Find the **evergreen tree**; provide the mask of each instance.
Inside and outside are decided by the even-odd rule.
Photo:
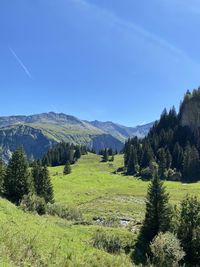
[[[199,153],[195,146],[192,146],[191,151],[191,158],[190,171],[191,169],[190,174],[190,176],[193,182],[194,181],[198,180],[198,178],[200,174],[200,166]]]
[[[191,265],[192,266],[199,266],[200,258],[200,244],[199,240],[200,234],[199,229],[200,231],[200,203],[197,199],[196,197],[188,197],[187,195],[186,199],[183,200],[181,204],[180,216],[178,224],[178,232],[177,230],[178,237],[181,242],[181,244],[186,254],[185,259],[186,263]]]
[[[134,175],[138,170],[138,162],[136,150],[132,147],[134,146],[131,146],[129,159],[127,167],[127,174],[130,175]]]
[[[103,161],[106,162],[108,161],[109,157],[108,153],[108,149],[105,149],[103,153]]]
[[[126,168],[129,160],[130,152],[131,144],[131,140],[130,137],[126,143],[125,142],[124,151],[124,165]]]
[[[110,161],[112,161],[113,163],[114,159],[114,155],[112,155]]]
[[[6,168],[5,164],[4,164],[3,160],[0,160],[0,194],[4,193],[3,192],[3,184],[5,176]]]
[[[81,150],[79,146],[75,151],[74,156],[74,157],[76,160],[80,158],[81,158]]]
[[[35,193],[40,197],[45,199],[46,203],[50,202],[51,204],[54,200],[53,192],[53,188],[50,177],[49,172],[46,166],[43,167],[37,163],[34,163],[33,166],[32,171],[32,175],[34,183]]]
[[[39,196],[44,198],[47,204],[48,203],[53,203],[54,201],[54,197],[53,188],[50,177],[48,169],[45,165],[42,169],[42,177],[43,191],[42,189],[41,194],[38,194]]]
[[[75,163],[74,151],[72,148],[69,150],[68,157],[67,157],[70,163],[73,164]],[[63,165],[65,163],[64,161]]]
[[[34,161],[32,165],[32,170],[31,170],[33,181],[34,186],[34,190],[36,194],[36,195],[40,195],[43,189],[41,188],[43,188],[43,184],[42,180],[43,182],[42,173],[42,167],[40,163],[36,161]]]
[[[69,161],[67,161],[64,167],[63,174],[66,175],[70,174],[71,172],[71,166]]]
[[[143,149],[143,151],[141,163],[141,168],[145,168],[148,167],[153,160],[154,156],[153,155],[153,151],[150,145],[146,143],[145,142]]]
[[[165,108],[158,122],[157,120],[146,137],[143,139],[134,138],[130,139],[125,143],[124,152],[124,167],[127,168],[131,161],[130,156],[132,159],[131,150],[131,145],[136,150],[139,167],[142,173],[148,173],[150,166],[153,161],[159,165],[159,175],[162,177],[170,177],[171,179],[183,177],[184,181],[192,182],[200,180],[200,130],[194,124],[194,127],[186,126],[182,126],[181,120],[184,107],[187,103],[195,101],[200,101],[200,88],[199,88],[191,93],[187,92],[178,114],[173,106],[168,112]]]
[[[171,215],[170,209],[168,203],[169,197],[165,190],[165,188],[162,183],[157,174],[152,180],[149,186],[147,195],[146,206],[146,210],[145,217],[138,239],[135,249],[136,260],[139,255],[139,257],[144,256],[149,253],[149,246],[155,236],[160,232],[164,232],[168,231],[170,227]]]
[[[184,178],[188,180],[190,175],[190,171],[191,159],[191,147],[189,143],[188,143],[186,147],[184,152],[183,165],[183,174]]]
[[[159,174],[160,178],[164,178],[164,174],[166,169],[167,169],[167,160],[166,153],[164,148],[160,148],[158,151],[158,160],[159,170]]]
[[[198,151],[195,146],[192,146],[191,148],[190,144],[187,144],[187,145],[184,152],[183,167],[183,175],[185,179],[185,180],[190,181],[190,182],[195,181],[198,179],[200,172],[200,166],[199,155]]]
[[[5,177],[4,182],[4,193],[6,197],[7,198],[11,201],[15,203],[20,204],[19,203],[25,194],[26,196],[31,190],[31,180],[30,175],[28,169],[28,165],[26,157],[23,150],[19,149],[14,152],[10,161],[7,168]]]
[[[109,148],[108,151],[109,156],[112,156],[114,154],[112,148]]]
[[[172,160],[172,156],[168,148],[166,151],[166,168],[169,169],[171,168]]]
[[[75,146],[72,144],[62,142],[58,144],[49,150],[44,156],[42,160],[42,165],[45,166],[56,166],[63,165],[68,161],[72,164],[81,157],[82,153],[84,154],[88,152],[84,146],[80,147],[81,146]]]
[[[172,161],[172,168],[176,168],[178,171],[182,171],[183,163],[183,150],[181,146],[180,146],[178,142],[177,141],[174,147]]]

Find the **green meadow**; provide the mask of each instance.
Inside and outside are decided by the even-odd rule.
[[[124,252],[114,255],[93,247],[92,242],[92,238],[95,232],[99,229],[103,229],[103,231],[117,235],[122,241],[130,240],[134,241],[136,237],[145,212],[145,200],[148,184],[149,183],[130,176],[125,176],[120,173],[114,174],[118,168],[123,166],[123,155],[116,156],[114,162],[101,163],[101,157],[93,154],[89,154],[82,157],[76,164],[72,166],[72,173],[63,177],[63,166],[49,168],[54,188],[55,201],[73,209],[77,209],[81,212],[83,217],[81,221],[70,221],[54,216],[40,216],[24,212],[6,200],[0,198],[0,266],[6,267],[21,266],[43,266],[74,267],[83,266],[102,267],[106,266],[115,267],[127,267],[132,266],[130,256]],[[200,196],[200,183],[190,184],[182,184],[178,182],[165,182],[166,188],[170,195],[170,200],[171,204],[178,204],[186,194],[195,195]]]

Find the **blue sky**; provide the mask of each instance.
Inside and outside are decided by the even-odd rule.
[[[23,114],[29,114],[52,111],[71,114],[83,119],[92,120],[111,120],[123,124],[132,126],[152,121],[158,118],[164,107],[178,106],[186,90],[196,88],[200,85],[200,4],[199,0],[139,0],[13,0],[8,0],[0,2],[0,88],[1,96],[0,115]]]

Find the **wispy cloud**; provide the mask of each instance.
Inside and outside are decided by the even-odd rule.
[[[129,32],[133,32],[139,34],[149,40],[153,42],[161,47],[166,49],[172,52],[189,58],[189,56],[181,49],[176,46],[172,43],[166,40],[160,36],[152,32],[133,22],[127,21],[123,19],[109,11],[104,8],[98,6],[90,3],[86,0],[70,0],[73,2],[83,6],[84,7],[88,9],[90,8],[103,15],[98,17],[108,18],[107,19],[110,25],[116,25],[126,29],[131,31]]]
[[[23,62],[22,61],[17,55],[15,51],[10,47],[9,48],[9,49],[11,53],[16,60],[17,62],[24,71],[27,76],[31,79],[32,79],[32,76],[30,72]]]

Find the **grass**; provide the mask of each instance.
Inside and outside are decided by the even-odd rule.
[[[74,222],[51,216],[39,216],[32,214],[25,213],[15,206],[6,200],[0,198],[0,266],[6,267],[23,266],[39,266],[80,267],[78,266],[99,267],[109,266],[116,267],[127,267],[132,266],[128,255],[121,253],[114,255],[93,247],[91,240],[98,228],[106,232],[114,234],[124,240],[134,240],[137,235],[137,224],[143,220],[145,208],[145,199],[148,183],[132,177],[112,173],[119,167],[123,165],[123,157],[120,155],[115,157],[115,161],[106,163],[100,162],[100,156],[89,154],[80,159],[78,163],[72,166],[72,173],[63,177],[63,166],[49,168],[54,186],[55,200],[63,205],[75,207],[81,210],[84,218],[84,224]],[[180,202],[186,194],[191,194],[200,195],[200,183],[192,184],[183,184],[176,182],[165,182],[167,190],[170,194],[170,200],[172,204],[176,204]],[[120,226],[114,222],[124,220],[130,221],[135,232],[130,231],[131,226],[125,227]],[[99,225],[98,222],[105,222]]]
[[[123,166],[123,156],[119,155],[115,157],[115,161],[106,163],[100,162],[100,157],[96,155],[90,154],[81,158],[78,163],[72,167],[72,174],[63,177],[63,165],[55,168],[50,168],[55,191],[56,200],[61,203],[68,205],[74,205],[79,207],[88,219],[92,219],[94,217],[101,217],[114,216],[139,220],[143,219],[144,213],[146,191],[147,193],[148,182],[146,182],[131,176],[124,176],[120,174],[114,174],[114,172],[118,167]],[[186,194],[200,195],[200,183],[188,184],[184,184],[177,182],[165,182],[166,188],[170,195],[170,200],[172,204],[177,204],[183,199]]]

